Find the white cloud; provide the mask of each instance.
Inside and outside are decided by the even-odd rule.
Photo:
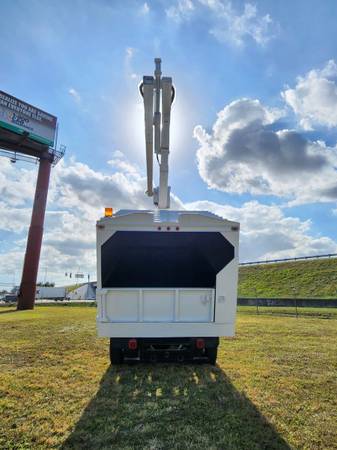
[[[138,74],[134,72],[132,65],[132,61],[136,52],[136,49],[132,47],[127,47],[125,50],[125,68],[126,76],[134,80],[135,79],[140,78]]]
[[[318,201],[332,201],[337,199],[337,187],[336,176],[337,152],[336,148],[327,147],[323,142],[319,141],[314,142],[308,141],[295,131],[284,129],[277,130],[277,119],[282,117],[282,111],[265,107],[258,100],[240,99],[229,104],[220,111],[210,134],[200,125],[194,128],[194,135],[200,146],[197,152],[198,167],[200,175],[210,188],[233,193],[244,193],[274,195],[299,203]]]
[[[247,38],[251,38],[255,43],[264,46],[273,36],[272,28],[276,28],[269,14],[263,16],[259,16],[256,6],[249,3],[245,3],[243,12],[241,15],[233,9],[231,2],[227,1],[223,2],[219,0],[212,1],[206,0],[201,1],[205,4],[213,11],[216,17],[214,25],[209,31],[219,42],[229,42],[239,47],[243,46]]]
[[[140,14],[142,15],[146,15],[150,12],[150,8],[147,2],[146,2],[141,6],[140,10]]]
[[[308,255],[313,255],[337,252],[337,243],[329,237],[315,237],[310,234],[311,221],[302,221],[298,218],[294,217],[287,217],[279,206],[274,205],[270,206],[262,204],[256,201],[247,202],[240,207],[227,206],[207,201],[197,201],[185,205],[188,209],[213,211],[216,214],[226,218],[240,222],[240,261],[246,261],[261,260],[278,258],[293,257]]]
[[[114,158],[124,158],[124,156],[123,152],[122,152],[119,150],[115,150],[112,155],[113,155]]]
[[[31,208],[25,207],[19,207],[9,206],[8,202],[0,201],[0,212],[1,210],[0,219],[0,230],[13,232],[16,233],[20,233],[27,228],[31,215]]]
[[[131,47],[127,47],[125,50],[126,57],[127,59],[131,59],[134,55],[135,51],[135,49]]]
[[[72,88],[71,87],[68,91],[68,94],[78,103],[82,102],[81,101],[81,97],[79,93],[76,89]]]
[[[316,69],[309,71],[304,77],[298,76],[295,88],[288,88],[282,92],[282,96],[287,103],[299,118],[301,126],[305,129],[311,129],[315,125],[323,125],[329,127],[333,127],[337,125],[337,87],[336,83],[337,79],[337,66],[334,60],[330,60],[321,70]]]
[[[166,13],[167,17],[173,20],[178,23],[188,20],[191,14],[194,10],[194,5],[192,0],[177,0],[177,2],[173,5],[171,5],[167,10],[166,8]]]
[[[0,195],[1,199],[5,199],[13,206],[23,205],[27,201],[32,199],[34,195],[34,186],[36,179],[36,175],[33,171],[22,168],[18,171],[17,169],[20,163],[12,164],[8,158],[0,158]],[[8,183],[8,179],[10,179],[11,183]]]
[[[242,47],[249,38],[258,45],[264,46],[277,32],[278,26],[272,19],[269,14],[263,15],[259,15],[256,6],[250,3],[245,3],[241,14],[234,8],[229,0],[178,0],[175,4],[166,9],[166,16],[178,23],[181,23],[195,17],[206,21],[209,27],[209,33],[215,37],[219,42],[231,44],[238,47]]]

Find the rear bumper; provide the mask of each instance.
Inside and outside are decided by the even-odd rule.
[[[136,338],[137,342],[137,350],[129,350],[128,346],[129,338],[112,338],[110,341],[111,348],[121,350],[125,361],[136,361],[134,360],[153,362],[157,361],[172,362],[202,361],[208,359],[208,349],[217,349],[219,342],[219,337],[202,337],[204,344],[203,348],[197,348],[197,339],[189,337],[171,338]]]
[[[103,322],[97,321],[97,329],[99,337],[121,338],[139,337],[137,338],[162,338],[185,337],[219,337],[221,336],[230,337],[234,336],[235,323],[192,323],[182,322],[176,323],[143,323],[133,323]]]

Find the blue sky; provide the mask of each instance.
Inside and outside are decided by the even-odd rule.
[[[59,141],[67,146],[66,159],[53,170],[40,272],[40,279],[48,278],[63,284],[65,272],[80,270],[95,277],[94,223],[107,203],[116,208],[150,207],[144,195],[145,159],[142,104],[138,92],[138,84],[144,74],[152,74],[154,57],[161,56],[164,75],[173,77],[177,92],[172,114],[170,168],[170,182],[177,207],[209,209],[230,219],[238,220],[242,223],[241,260],[337,252],[336,215],[337,180],[336,175],[337,76],[336,31],[337,3],[333,1],[255,2],[216,0],[129,1],[17,1],[1,0],[0,55],[0,89],[56,115],[59,122]],[[22,163],[12,165],[2,158],[0,162],[0,182],[2,217],[0,221],[0,251],[8,262],[0,267],[0,282],[20,278],[26,232],[29,222],[36,166]]]

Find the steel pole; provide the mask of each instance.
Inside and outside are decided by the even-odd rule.
[[[25,310],[34,308],[36,289],[36,285],[39,263],[43,233],[43,229],[46,206],[51,168],[52,162],[50,158],[40,158],[39,167],[32,214],[30,227],[28,235],[27,244],[20,288],[17,307],[18,310]]]

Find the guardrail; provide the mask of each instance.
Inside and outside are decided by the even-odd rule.
[[[251,265],[267,264],[272,263],[285,262],[302,260],[315,259],[326,258],[337,257],[337,253],[330,253],[332,254],[316,255],[306,256],[290,258],[278,259],[259,261],[243,262],[239,263],[240,266]]]

